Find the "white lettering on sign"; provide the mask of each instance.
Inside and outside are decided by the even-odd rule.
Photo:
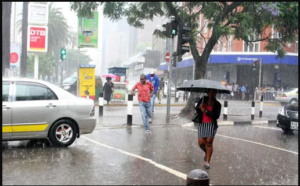
[[[44,36],[46,35],[46,32],[43,30],[30,30],[30,35]]]

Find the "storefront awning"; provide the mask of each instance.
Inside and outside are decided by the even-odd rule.
[[[237,54],[227,53],[225,54],[211,54],[208,60],[208,63],[230,63],[239,64],[252,64],[254,60],[258,60],[262,57],[262,63],[265,64],[281,64],[294,65],[298,65],[298,54],[286,55],[285,58],[281,58],[283,59],[278,58],[276,59],[277,55],[275,54],[265,53],[245,54]],[[178,68],[182,68],[186,67],[193,66],[193,58],[188,58],[190,59],[185,59],[182,61],[178,63]],[[161,70],[168,70],[168,65],[167,63],[165,64],[161,64],[159,68]]]

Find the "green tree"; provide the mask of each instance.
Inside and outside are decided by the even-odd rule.
[[[66,71],[66,75],[67,77],[72,75],[75,72],[77,72],[78,64],[78,60],[79,62],[79,64],[88,64],[92,61],[89,55],[86,54],[87,51],[86,50],[82,50],[80,51],[79,60],[78,59],[78,49],[67,49],[67,57],[65,61],[63,62],[64,68]]]
[[[2,2],[2,75],[6,74],[5,73],[5,69],[7,68],[10,68],[10,32],[11,12],[11,6],[12,2]]]
[[[103,14],[108,17],[113,21],[121,19],[123,17],[127,18],[128,24],[139,28],[143,28],[142,20],[151,20],[156,16],[163,16],[167,17],[174,16],[176,20],[182,22],[191,27],[190,39],[189,43],[191,52],[195,63],[195,79],[205,78],[205,76],[208,59],[214,47],[221,38],[229,35],[233,35],[234,39],[243,40],[248,44],[254,42],[263,41],[267,42],[266,50],[274,52],[281,58],[285,56],[285,52],[282,47],[289,43],[294,43],[298,34],[298,2],[255,2],[250,2],[71,2],[71,8],[77,12],[78,17],[91,17],[92,13],[98,6],[103,5]],[[213,31],[206,39],[203,35],[203,27],[199,29],[199,17],[201,13],[208,21],[206,26]],[[279,32],[280,38],[274,38],[266,32],[266,28],[273,26]],[[200,41],[205,39],[206,44],[201,55],[198,50]],[[192,110],[193,105],[191,99],[187,103],[188,110]],[[163,38],[162,32],[155,29],[154,34]],[[196,36],[200,34],[201,37]]]
[[[74,43],[76,43],[76,40],[74,40],[74,33],[70,30],[72,29],[68,26],[67,21],[63,15],[62,12],[61,8],[59,8],[55,7],[53,2],[52,2],[48,5],[49,7],[48,34],[48,53],[52,54],[53,53],[55,57],[55,69],[56,81],[58,81],[58,70],[60,54],[60,49],[69,45],[74,46]],[[17,22],[17,26],[19,33],[22,31],[22,19]]]
[[[53,68],[55,67],[55,57],[52,55],[48,53],[44,53],[39,55],[39,76],[40,74],[43,78],[46,76],[50,77],[54,72]],[[31,54],[30,53],[27,57],[27,76],[29,76],[29,74],[33,74],[34,72],[34,61],[35,55]]]
[[[210,54],[213,48],[221,37],[227,37],[227,35],[234,35],[236,39],[241,39],[248,43],[260,41],[268,41],[266,49],[273,52],[277,52],[278,57],[284,57],[285,53],[282,47],[288,42],[295,42],[298,31],[298,2],[206,2],[118,2],[71,2],[71,9],[76,10],[79,17],[91,17],[92,13],[100,5],[104,5],[103,13],[113,21],[118,20],[124,16],[126,17],[129,24],[139,28],[143,28],[142,20],[152,20],[154,16],[164,16],[168,17],[173,16],[178,20],[188,25],[192,28],[191,35],[191,39],[189,42],[192,54],[195,61],[196,67],[195,79],[203,78],[205,75],[207,62]],[[201,13],[208,21],[208,28],[212,29],[212,33],[210,37],[204,39],[208,40],[203,52],[200,56],[197,48],[197,44],[199,40],[204,38],[202,34],[203,28],[199,28],[198,20]],[[280,34],[281,38],[271,38],[271,35],[266,33],[266,28],[272,25]],[[157,29],[154,33],[161,36],[161,33]],[[258,39],[251,35],[257,35],[262,36]],[[199,32],[202,38],[196,37]]]

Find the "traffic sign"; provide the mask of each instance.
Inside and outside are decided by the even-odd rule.
[[[166,53],[165,59],[168,63],[169,62],[170,56],[170,54],[168,53]]]
[[[10,54],[10,62],[15,64],[16,63],[18,62],[19,56],[18,58],[18,53],[14,52]]]

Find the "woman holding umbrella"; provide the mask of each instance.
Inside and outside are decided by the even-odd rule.
[[[198,103],[195,109],[198,114],[199,123],[198,128],[198,142],[199,146],[205,153],[204,159],[205,163],[204,167],[207,169],[211,168],[210,167],[210,162],[213,150],[213,141],[218,127],[217,120],[219,118],[221,110],[221,106],[220,102],[216,100],[217,89],[208,89],[207,93],[208,95],[201,98]]]
[[[111,80],[111,77],[106,77],[107,83],[106,81],[103,88],[104,96],[104,100],[108,101],[107,102],[107,106],[108,105],[111,98],[111,96],[113,92],[114,85]]]

